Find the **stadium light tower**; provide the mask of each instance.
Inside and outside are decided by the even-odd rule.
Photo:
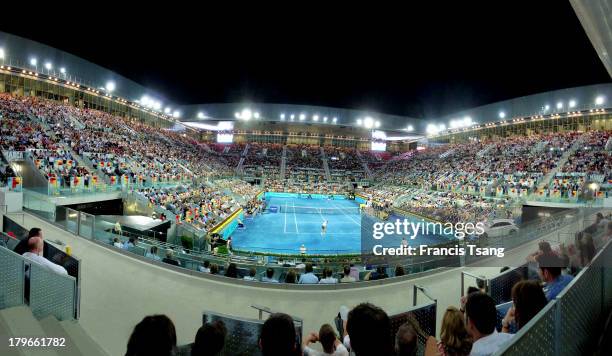
[[[559,110],[563,108],[563,104],[562,102],[558,102],[556,105],[556,108]]]
[[[0,47],[0,59],[4,60],[5,57],[5,53],[4,48]]]
[[[569,108],[574,108],[576,105],[576,100],[573,100],[573,99],[569,101]]]
[[[35,67],[35,68],[37,72],[37,62],[38,64],[36,57],[35,59],[34,57],[30,59],[30,65],[34,67]]]
[[[500,111],[498,116],[499,116],[500,119],[504,119],[506,115],[504,111]]]
[[[52,63],[50,62],[46,62],[44,65],[45,69],[48,71],[50,71],[53,67]]]
[[[332,120],[332,121],[335,125],[337,122],[337,117],[334,117]]]
[[[597,105],[601,105],[605,102],[605,98],[604,97],[600,95],[601,96],[597,96],[595,100],[595,104]]]

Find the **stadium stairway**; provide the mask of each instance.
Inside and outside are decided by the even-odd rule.
[[[480,157],[482,157],[490,151],[495,145],[496,144],[492,143],[483,148],[479,151],[477,152],[476,157],[482,158]]]
[[[55,317],[51,316],[38,320],[34,317],[30,308],[26,306],[19,306],[0,310],[0,335],[14,337],[65,338],[64,347],[17,347],[6,350],[0,349],[2,355],[21,355],[25,356],[52,355],[64,355],[75,356],[82,355],[103,356],[108,355],[83,329],[78,322],[71,320],[58,321]]]
[[[557,173],[559,173],[563,167],[568,161],[570,156],[574,154],[579,148],[583,146],[584,142],[584,135],[575,141],[573,145],[565,152],[563,154],[559,160],[556,166],[545,175],[542,180],[538,185],[538,189],[543,189],[549,186],[552,180],[553,180]]]
[[[281,161],[280,171],[280,175],[279,179],[283,180],[285,178],[286,170],[287,151],[287,147],[285,144],[283,147]]]
[[[359,150],[356,150],[356,155],[358,158],[366,174],[366,178],[369,179],[372,177],[372,173],[366,161],[364,161],[362,156]]]

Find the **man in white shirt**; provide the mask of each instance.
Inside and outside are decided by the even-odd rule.
[[[68,274],[65,268],[52,262],[41,256],[43,251],[44,243],[41,237],[36,236],[30,238],[28,242],[29,251],[24,253],[23,256],[30,260],[51,270],[59,274],[68,275]]]
[[[319,282],[319,284],[334,284],[338,283],[338,280],[337,279],[332,277],[333,272],[332,271],[330,268],[325,268],[323,273],[323,277]]]
[[[466,328],[473,340],[473,345],[469,356],[487,356],[493,354],[512,338],[513,334],[499,333],[495,330],[496,324],[496,309],[494,300],[487,294],[480,292],[476,292],[469,295],[465,306],[466,320]]]
[[[304,339],[303,346],[303,351],[305,356],[324,356],[328,355],[339,356],[348,356],[349,354],[347,348],[338,340],[332,327],[328,324],[322,325],[318,334],[312,332]],[[321,343],[323,351],[318,351],[309,347],[310,343],[318,342],[317,341]]]
[[[298,283],[301,284],[315,284],[319,283],[319,280],[317,276],[313,273],[313,267],[311,263],[307,263],[305,269],[305,273],[301,275]]]

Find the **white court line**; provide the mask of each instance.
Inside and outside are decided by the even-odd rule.
[[[345,213],[342,209],[343,208],[339,208],[343,215],[344,215],[354,222],[354,223],[360,227],[361,227],[361,225],[359,221],[357,221],[349,215]],[[339,207],[334,204],[336,203],[332,203],[333,206],[337,208]]]
[[[293,204],[294,211],[293,213],[296,230],[296,233],[300,234],[299,233],[297,221],[295,210],[295,202],[291,203]]]

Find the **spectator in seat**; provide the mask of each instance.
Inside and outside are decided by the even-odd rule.
[[[292,317],[283,313],[272,313],[262,326],[261,333],[259,339],[259,346],[262,352],[263,356],[287,356],[300,355],[301,353],[300,347],[297,342],[295,327]]]
[[[204,325],[198,329],[191,352],[191,356],[216,356],[220,355],[225,343],[227,332],[225,325],[222,321],[216,321],[204,324]]]
[[[565,275],[561,274],[563,262],[556,254],[544,254],[539,256],[535,259],[538,264],[540,278],[545,282],[544,292],[548,301],[552,300],[570,283],[573,278],[571,275]]]
[[[68,274],[66,270],[63,266],[58,265],[40,255],[42,255],[44,247],[44,242],[42,238],[38,236],[35,236],[28,239],[28,251],[22,254],[24,257],[53,271],[60,274],[66,275]]]
[[[129,339],[127,346],[126,356],[172,356],[177,344],[175,328],[173,323],[166,315],[153,315],[146,317],[139,323],[135,327]]]
[[[180,263],[172,257],[174,257],[174,251],[171,249],[167,249],[166,252],[166,256],[163,260],[162,258],[162,262],[172,265],[176,266],[180,266]]]
[[[403,266],[401,265],[397,265],[395,269],[395,277],[397,277],[405,275],[405,271]]]
[[[389,356],[393,354],[391,330],[390,320],[387,314],[380,308],[369,303],[362,303],[357,306],[348,313],[347,322],[346,327],[349,339],[344,341],[349,342],[352,351],[358,356]]]
[[[502,332],[509,332],[510,328],[510,324],[516,322],[517,329],[519,330],[524,326],[544,308],[548,302],[541,287],[537,281],[520,281],[513,286],[512,291],[512,297],[513,305],[508,311],[502,322]]]
[[[469,294],[465,307],[466,317],[466,328],[468,333],[472,338],[473,343],[470,356],[481,356],[492,355],[510,339],[514,335],[505,333],[498,333],[496,329],[497,312],[494,300],[488,295],[481,292]]]
[[[124,243],[123,247],[124,249],[128,249],[136,246],[136,241],[134,237],[130,237],[128,241],[125,243]]]
[[[295,270],[293,269],[289,269],[285,278],[285,283],[293,284],[297,283],[297,275]]]
[[[207,273],[211,273],[210,262],[207,260],[203,262],[203,264],[198,267],[198,269],[200,272]]]
[[[270,268],[267,268],[266,272],[266,276],[262,277],[262,280],[260,281],[267,283],[279,283],[278,280],[277,280],[273,278],[274,274],[274,269]]]
[[[243,279],[249,281],[256,281],[256,273],[257,273],[255,268],[253,267],[252,266],[249,270],[249,274],[248,276],[244,276]]]
[[[157,246],[151,246],[150,250],[146,255],[145,257],[158,261],[162,260],[161,259],[158,255],[158,250]]]
[[[26,236],[18,242],[14,249],[14,252],[23,255],[24,253],[29,251],[29,244],[28,242],[30,238],[35,237],[39,237],[43,239],[42,229],[38,228],[31,228]]]
[[[323,356],[327,355],[342,356],[348,356],[349,354],[346,348],[338,339],[331,325],[325,324],[321,326],[318,334],[312,331],[303,341],[303,348],[304,356]],[[315,342],[320,342],[323,350],[322,352],[310,348],[309,345]]]
[[[225,274],[226,277],[232,278],[236,278],[238,277],[237,272],[237,267],[235,263],[230,263],[226,269]]]
[[[432,336],[427,341],[427,346],[425,355],[456,356],[468,356],[472,347],[472,341],[466,329],[466,326],[464,322],[464,315],[454,305],[447,308],[443,317],[440,335],[440,341],[436,343],[430,343],[430,339],[436,340]]]
[[[219,266],[216,264],[214,263],[210,265],[210,274],[217,275],[215,274],[219,274]]]
[[[406,322],[400,326],[396,334],[395,339],[395,356],[416,356],[418,349],[418,338],[417,333],[413,326],[408,322]]]
[[[123,248],[123,243],[122,245],[118,237],[114,237],[116,238],[113,238],[113,246],[119,248]]]
[[[383,266],[379,266],[376,268],[376,272],[372,273],[370,277],[370,280],[376,280],[385,279],[389,277],[387,273],[386,272],[386,268]]]
[[[344,266],[343,272],[343,276],[340,281],[342,283],[347,283],[354,282],[356,281],[354,277],[351,276],[351,270],[350,266]]]
[[[311,263],[307,263],[305,269],[305,273],[301,275],[301,276],[298,283],[301,284],[317,284],[319,281],[318,277],[313,273],[313,267]]]
[[[323,272],[323,277],[319,282],[319,284],[334,284],[338,283],[338,280],[337,279],[332,277],[333,272],[330,268],[326,267]]]

